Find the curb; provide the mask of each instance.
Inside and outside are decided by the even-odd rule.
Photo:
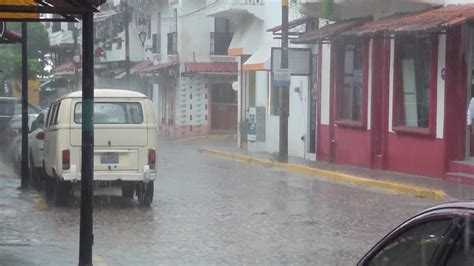
[[[232,138],[238,136],[235,134],[226,134],[224,135],[207,135],[191,137],[180,139],[175,142],[178,143],[182,143],[195,141],[216,140],[222,140]]]
[[[446,193],[442,190],[426,188],[418,186],[411,185],[388,181],[379,180],[356,176],[339,172],[314,168],[298,164],[288,164],[276,162],[235,153],[212,150],[204,149],[198,149],[198,152],[208,155],[240,161],[255,165],[270,167],[275,167],[285,169],[291,172],[315,176],[323,177],[331,180],[365,186],[389,190],[393,192],[412,195],[419,197],[428,198],[436,200],[441,200],[446,197]]]

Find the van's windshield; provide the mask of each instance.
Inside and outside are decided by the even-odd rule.
[[[94,105],[94,120],[95,124],[139,124],[143,123],[143,114],[141,104],[137,102],[96,102]],[[77,103],[75,106],[74,119],[75,124],[82,124],[82,103]]]

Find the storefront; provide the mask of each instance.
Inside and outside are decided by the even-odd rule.
[[[327,161],[364,167],[390,170],[412,174],[444,178],[473,184],[470,175],[474,173],[474,164],[470,163],[470,139],[466,130],[466,113],[468,100],[471,96],[471,62],[473,30],[467,23],[474,15],[474,5],[449,6],[414,14],[396,15],[374,21],[364,18],[341,21],[312,32],[295,41],[299,43],[316,43],[320,52],[318,93],[317,160]]]

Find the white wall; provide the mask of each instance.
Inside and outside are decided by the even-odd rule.
[[[321,79],[321,99],[319,99],[321,108],[321,124],[325,125],[329,125],[330,117],[330,71],[331,53],[330,55],[331,48],[331,44],[324,44],[322,48],[322,52]]]
[[[304,76],[292,76],[291,80],[290,95],[290,110],[288,135],[289,149],[289,156],[305,157],[306,153],[306,142],[308,139],[307,133],[308,121],[308,77]],[[305,141],[300,140],[304,136]],[[296,92],[299,87],[300,93]]]
[[[198,12],[196,15],[187,15],[206,6],[206,0],[194,0],[192,1],[182,1],[182,9],[178,11],[178,16],[182,15],[178,20],[178,51],[181,62],[189,62],[194,60],[197,61],[209,61],[210,51],[210,32],[214,32],[214,18]],[[195,53],[195,58],[193,57],[193,53]]]
[[[445,68],[446,52],[446,35],[444,34],[439,35],[438,58],[438,67],[437,90],[437,102],[436,106],[437,106],[436,114],[437,118],[436,123],[436,138],[442,139],[444,135],[444,127],[445,107],[444,109],[445,101],[445,82],[442,76],[442,72]]]

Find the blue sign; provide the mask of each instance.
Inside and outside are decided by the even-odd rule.
[[[273,81],[275,86],[284,87],[284,86],[288,87],[290,86],[291,76],[289,69],[276,69],[278,70],[274,70],[273,75],[274,73],[274,81]]]

